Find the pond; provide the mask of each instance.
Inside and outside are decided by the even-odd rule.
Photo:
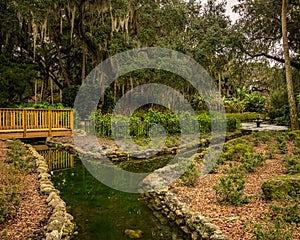
[[[55,186],[60,192],[61,197],[67,204],[69,212],[74,216],[78,229],[79,234],[74,238],[80,240],[95,240],[99,239],[108,240],[116,240],[129,239],[124,233],[125,229],[141,230],[143,234],[141,239],[159,239],[163,240],[174,239],[184,239],[180,230],[175,226],[170,226],[166,224],[162,224],[153,214],[139,194],[121,192],[110,188],[95,179],[85,168],[80,159],[64,151],[53,149],[48,149],[36,148],[45,157],[51,170],[52,180]]]

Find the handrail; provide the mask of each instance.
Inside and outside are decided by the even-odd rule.
[[[26,138],[28,132],[33,131],[44,131],[48,132],[48,136],[52,136],[52,132],[58,129],[73,130],[73,110],[69,109],[32,109],[26,108],[22,109],[16,108],[0,108],[0,131],[12,132],[19,131],[23,131],[24,137]]]

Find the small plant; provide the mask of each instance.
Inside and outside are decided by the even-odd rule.
[[[242,176],[244,176],[245,172],[240,163],[237,163],[229,162],[229,168],[225,168],[224,171],[225,174],[238,174]]]
[[[242,164],[241,168],[245,170],[245,171],[250,173],[255,171],[256,168],[263,166],[265,159],[261,153],[255,153],[257,154],[250,153],[252,154],[244,154],[246,155],[242,158],[241,159]]]
[[[26,156],[27,150],[21,143],[20,141],[16,140],[13,141],[7,144],[9,148],[9,152],[8,150],[7,155],[9,158],[9,163],[13,164],[13,165],[16,169],[24,172],[28,172],[32,169],[34,165],[32,156]]]
[[[257,224],[257,223],[252,224],[252,227],[251,232],[254,236],[254,240],[292,240],[293,233],[293,229],[292,229],[284,222],[280,219],[275,219],[274,223],[270,222],[270,219],[266,219],[264,223]]]
[[[253,152],[253,148],[252,148],[248,145],[243,143],[239,143],[235,145],[231,145],[222,155],[226,160],[236,161],[240,159],[242,157],[247,153],[249,153]]]
[[[290,201],[288,202],[283,202],[285,203],[280,202],[276,202],[271,205],[270,207],[273,211],[276,218],[279,218],[288,223],[296,223],[296,224],[300,222],[300,207],[298,202],[294,201]]]
[[[191,187],[195,187],[197,184],[197,179],[198,179],[200,175],[199,171],[194,163],[192,163],[185,172],[180,178],[182,181],[183,185]]]
[[[286,154],[288,151],[286,144],[286,142],[280,142],[282,143],[278,143],[277,146],[280,154]]]
[[[0,187],[0,224],[4,222],[7,218],[14,216],[16,214],[16,210],[19,205],[20,201],[20,200],[17,194],[17,187],[15,186],[4,186]]]
[[[294,156],[292,155],[288,155],[285,160],[285,163],[284,164],[287,169],[288,173],[291,174],[296,174],[300,173],[300,161],[298,155]]]
[[[213,187],[213,188],[216,192],[218,202],[221,203],[233,205],[237,206],[243,204],[247,203],[251,200],[248,196],[244,196],[245,181],[242,177],[241,175],[235,174],[231,174],[226,177],[220,177],[219,180],[219,184],[214,186]]]

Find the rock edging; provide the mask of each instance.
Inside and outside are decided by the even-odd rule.
[[[47,164],[44,158],[30,145],[26,145],[28,149],[36,160],[37,169],[38,177],[40,185],[40,192],[43,194],[48,195],[47,202],[48,205],[51,209],[51,214],[48,221],[46,228],[46,240],[51,240],[70,239],[74,234],[75,228],[75,224],[73,221],[73,216],[68,213],[66,209],[66,203],[61,199],[59,195],[59,191],[56,189],[51,181],[51,177],[49,173],[49,169]]]
[[[175,194],[166,189],[166,190],[150,192],[145,193],[144,195],[149,204],[148,203],[148,207],[156,213],[161,213],[162,216],[166,217],[169,221],[174,223],[187,235],[188,239],[197,240],[195,239],[214,240],[226,240],[230,239],[223,234],[219,227],[211,223],[209,219],[190,209],[183,203],[179,201]]]
[[[195,212],[190,209],[183,203],[179,201],[175,194],[171,192],[167,189],[164,190],[148,192],[144,193],[144,197],[148,202],[148,207],[153,210],[155,215],[159,218],[159,214],[164,218],[174,223],[185,233],[188,238],[193,240],[197,239],[212,240],[229,240],[221,231],[218,226],[215,225],[210,222],[209,219]],[[96,158],[100,155],[96,153],[87,152],[71,144],[67,144],[59,143],[48,140],[46,145],[62,148],[72,153],[78,153],[82,154],[87,155],[92,158]],[[147,177],[141,186],[141,189],[147,189]],[[175,166],[171,165],[164,168],[172,168]],[[148,176],[155,175],[158,170]],[[160,174],[160,176],[165,176],[165,174]]]

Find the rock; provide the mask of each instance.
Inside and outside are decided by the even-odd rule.
[[[48,197],[46,201],[48,203],[52,200],[58,197],[58,194],[55,192],[51,192]]]
[[[48,168],[46,167],[40,166],[35,170],[39,173],[47,173],[48,172]]]
[[[296,174],[298,175],[292,175],[278,176],[274,177],[263,183],[262,188],[262,189],[265,199],[270,200],[283,199],[292,197],[293,198],[299,198],[300,194],[300,174]]]
[[[59,220],[57,219],[55,220],[54,220],[48,223],[47,228],[47,230],[51,232],[51,231],[55,231],[56,230],[60,232],[62,230],[64,223],[64,219]]]
[[[191,232],[190,231],[188,227],[186,226],[182,226],[179,228],[181,228],[183,232],[187,234]]]
[[[140,230],[138,230],[126,229],[124,232],[126,236],[127,236],[131,239],[137,239],[142,237],[142,233],[144,233]]]
[[[48,179],[52,176],[49,174],[44,172],[39,174],[39,179],[44,180]]]
[[[60,240],[61,238],[61,237],[58,231],[56,230],[51,231],[53,232],[47,233],[46,234],[46,240]]]
[[[167,216],[170,220],[175,221],[176,217],[176,215],[172,212],[170,212],[168,216]]]

